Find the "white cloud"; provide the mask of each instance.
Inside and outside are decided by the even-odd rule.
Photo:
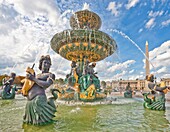
[[[108,11],[111,11],[112,14],[116,16],[120,15],[119,14],[119,11],[118,11],[120,7],[121,9],[122,5],[122,4],[114,2],[110,2],[107,8]]]
[[[156,74],[157,77],[161,77],[165,75],[166,73],[167,75],[170,74],[169,61],[170,63],[170,40],[169,40],[167,41],[162,44],[161,45],[161,46],[156,48],[149,52],[149,56],[150,64],[151,73]],[[145,63],[145,60],[142,61]],[[153,64],[154,67],[152,67]],[[151,64],[152,62],[152,65]]]
[[[12,5],[0,4],[0,27],[1,31],[0,29],[0,34],[3,33],[5,35],[9,32],[13,29],[16,29],[19,25],[19,24],[16,19],[18,15],[17,11],[14,9]],[[9,30],[10,28],[11,30]]]
[[[166,73],[167,69],[166,67],[163,67],[158,70],[157,71],[158,74],[165,73]]]
[[[54,0],[43,0],[39,1],[31,0],[27,1],[19,0],[15,0],[15,2],[10,4],[13,4],[15,6],[13,6],[17,12],[18,12],[22,15],[26,15],[27,16],[31,19],[35,18],[33,17],[37,18],[37,16],[43,16],[47,18],[48,18],[49,23],[53,25],[56,24],[57,24],[57,19],[59,16],[59,12],[58,8],[57,8]],[[10,3],[10,0],[6,0],[9,2]]]
[[[138,32],[141,33],[143,31],[142,27],[141,30],[140,28]]]
[[[114,80],[122,79],[124,75],[128,74],[126,73],[128,72],[124,70],[120,73],[118,73],[111,78]]]
[[[148,15],[150,16],[148,17],[153,17],[162,16],[164,12],[165,11],[159,11],[153,12],[155,11],[150,11]]]
[[[99,72],[98,73],[97,76],[99,76],[100,80],[111,80],[116,79],[116,80],[120,78],[127,78],[127,77],[130,71],[131,74],[132,72],[133,74],[134,70],[130,70],[130,66],[136,62],[133,60],[127,60],[126,62],[120,63],[109,62],[109,61],[104,60],[102,61],[101,61],[97,63],[95,71]]]
[[[155,22],[155,18],[152,18],[146,23],[145,28],[150,29],[148,28],[153,28],[154,27],[156,23]]]
[[[149,29],[154,27],[156,25],[156,21],[157,17],[163,16],[164,15],[164,11],[163,10],[159,11],[155,11],[155,12],[152,10],[148,12],[148,17],[151,19],[146,23],[145,28]]]
[[[62,31],[69,28],[69,21],[64,15],[60,13],[56,5],[54,0],[44,0],[40,2],[38,1],[30,2],[32,1],[27,1],[17,0],[13,3],[12,1],[7,0],[0,3],[0,16],[0,26],[2,30],[0,30],[0,42],[1,40],[0,47],[1,47],[0,58],[2,64],[0,64],[2,69],[0,70],[0,74],[9,74],[10,71],[14,71],[20,75],[25,75],[25,70],[27,66],[31,66],[34,62],[36,63],[35,68],[36,72],[39,72],[38,65],[38,60],[42,54],[50,54],[53,60],[53,56],[57,61],[56,56],[60,59],[62,58],[50,49],[50,41],[53,36],[58,32]],[[58,66],[58,62],[53,61],[54,64],[51,69],[53,69],[53,66]],[[16,26],[10,26],[14,24]],[[61,69],[64,67],[62,65]],[[57,70],[52,70],[55,72]]]
[[[129,9],[136,6],[136,4],[140,1],[138,0],[128,0],[128,3],[125,5],[126,9],[130,10]]]
[[[133,69],[129,71],[130,74],[134,72],[134,69]]]
[[[136,62],[134,61],[136,60],[128,60],[122,63],[119,63],[114,65],[107,69],[109,70],[106,71],[111,72],[116,72],[114,71],[125,69],[129,67]]]
[[[141,75],[145,73],[144,72],[140,72]]]
[[[12,67],[15,63],[10,56],[7,56],[3,54],[0,54],[1,56],[0,67],[0,71],[5,68],[7,67],[5,66]]]
[[[150,7],[154,8],[156,8],[154,7],[158,4],[161,5],[165,5],[167,1],[168,3],[168,0],[167,0],[152,0],[152,6]]]
[[[170,72],[169,74],[165,74],[160,77],[162,78],[170,78]]]
[[[161,24],[162,26],[166,26],[170,25],[170,19],[167,20],[162,22]]]
[[[130,80],[143,79],[145,78],[144,75],[144,74],[139,74],[141,75],[133,75],[129,77],[129,81]]]
[[[169,66],[170,56],[170,40],[165,42],[160,46],[161,47],[156,48],[153,50],[149,52],[149,57],[155,68],[157,68],[161,66]]]
[[[106,71],[106,68],[107,70],[110,66],[114,65],[114,63],[104,60],[99,62],[98,62],[96,66],[96,70],[97,72],[101,72]]]

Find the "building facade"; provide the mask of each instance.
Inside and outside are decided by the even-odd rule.
[[[144,89],[145,85],[145,80],[121,80],[115,81],[115,80],[111,82],[111,85],[113,89],[118,89],[125,90],[127,85],[129,84],[127,83],[130,83],[130,87],[134,90],[139,90]]]
[[[114,89],[119,90],[125,90],[128,83],[130,83],[130,85],[133,91],[134,90],[142,90],[140,89],[144,90],[146,87],[145,88],[146,82],[146,80],[140,80],[136,79],[138,80],[119,80],[107,81],[106,83],[106,87],[111,87],[114,91]],[[169,85],[170,87],[170,78],[163,78],[162,81],[165,81],[166,86],[167,86]]]

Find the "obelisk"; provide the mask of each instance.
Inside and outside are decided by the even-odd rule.
[[[147,58],[145,58],[145,68],[146,76],[150,74],[150,70],[149,61],[149,55],[148,46],[148,42],[146,40],[146,45],[145,46],[146,50],[145,53]]]

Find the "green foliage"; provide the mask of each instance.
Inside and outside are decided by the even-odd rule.
[[[104,88],[106,88],[106,82],[105,81],[101,81],[101,86]]]

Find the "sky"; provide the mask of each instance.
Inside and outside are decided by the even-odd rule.
[[[31,0],[0,0],[0,75],[5,74],[10,74],[10,72],[14,72],[18,75],[26,75],[25,71],[28,66],[31,67],[35,62],[35,69],[36,73],[40,72],[38,68],[38,62],[41,55],[50,54],[52,61],[51,71],[55,74],[57,78],[65,78],[66,74],[70,73],[70,64],[71,62],[63,58],[52,50],[50,46],[50,41],[55,34],[71,28],[69,24],[69,19],[73,14],[75,12],[80,10],[87,9],[96,13],[100,16],[102,23],[100,30],[111,36],[117,42],[118,49],[114,54],[101,61],[97,62],[95,70],[98,74],[99,79],[107,81],[122,79],[144,79],[145,77],[145,54],[145,44],[147,40],[149,44],[149,57],[151,72],[158,78],[170,78],[170,0],[81,0],[81,2],[78,0],[43,0],[39,1]]]

